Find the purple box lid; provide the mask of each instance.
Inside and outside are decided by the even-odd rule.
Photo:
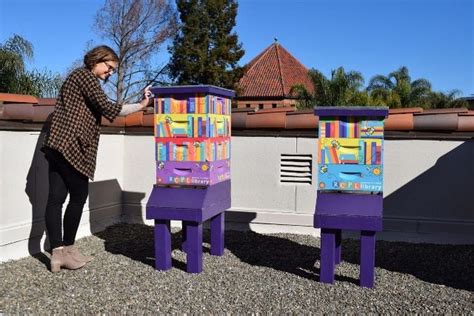
[[[358,116],[381,117],[388,117],[389,108],[384,106],[379,107],[367,106],[318,106],[314,108],[314,114],[320,117],[347,116]]]
[[[163,95],[186,94],[192,94],[199,93],[210,94],[223,97],[228,97],[230,98],[235,96],[235,91],[215,86],[209,85],[184,85],[180,86],[167,86],[153,87],[149,90],[155,95]]]
[[[317,215],[337,216],[382,217],[383,215],[383,194],[344,193],[338,193],[318,191],[316,202],[315,213]]]

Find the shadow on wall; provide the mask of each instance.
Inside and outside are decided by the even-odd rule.
[[[416,232],[436,232],[440,232],[443,223],[455,222],[466,224],[466,231],[455,231],[461,233],[474,234],[473,225],[474,227],[474,188],[472,183],[474,179],[474,140],[466,142],[439,158],[435,165],[388,196],[384,198],[384,217],[421,219],[429,225],[430,221],[434,226],[416,227]]]
[[[49,249],[49,241],[47,236],[42,248],[41,240],[46,231],[44,219],[49,190],[48,171],[48,162],[45,157],[44,153],[40,150],[50,127],[52,115],[50,115],[43,126],[37,141],[30,167],[27,174],[25,192],[28,197],[32,207],[31,220],[32,224],[29,236],[28,245],[28,250],[30,255],[49,267],[49,258],[40,249]],[[123,192],[117,180],[113,179],[111,180],[89,182],[89,214],[90,232],[94,234],[105,229],[109,225],[122,221],[122,210],[123,196],[127,197],[126,201],[133,201],[136,203],[128,206],[133,209],[135,214],[141,214],[140,206],[141,200],[145,197],[145,193],[133,192]],[[63,214],[66,206],[66,203],[63,207]],[[144,222],[135,220],[142,224]],[[82,219],[84,221],[84,213]]]
[[[146,210],[146,203],[142,200],[145,198],[146,194],[142,192],[122,191],[122,208],[123,206],[122,215],[122,221],[128,223],[144,224],[143,220]],[[150,187],[150,191],[153,189]]]
[[[116,179],[111,180],[99,181],[90,183],[89,205],[92,210],[90,213],[90,219],[91,231],[95,236],[104,240],[104,246],[106,251],[115,254],[120,254],[129,257],[134,260],[142,262],[154,266],[153,227],[149,227],[144,224],[143,219],[142,201],[146,193],[138,192],[123,191]],[[109,225],[124,221],[128,223],[132,222],[139,225],[116,224],[113,229],[106,229]]]
[[[41,131],[36,144],[31,164],[27,174],[25,192],[28,196],[32,207],[32,224],[29,237],[28,246],[28,250],[31,255],[46,265],[49,265],[49,260],[41,251],[41,239],[46,230],[44,220],[45,211],[47,200],[49,187],[48,174],[48,163],[43,153],[40,149],[49,130],[52,117],[51,113],[46,120]],[[49,241],[46,237],[44,248],[49,248]]]
[[[88,201],[89,211],[89,216],[90,232],[94,234],[105,229],[108,226],[120,222],[122,214],[122,189],[117,179],[108,179],[110,180],[105,180],[89,182],[89,197]]]

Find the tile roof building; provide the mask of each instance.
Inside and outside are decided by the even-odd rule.
[[[250,108],[263,109],[281,107],[295,106],[295,99],[290,92],[293,85],[302,84],[308,91],[313,92],[313,86],[307,74],[308,69],[303,65],[280,44],[276,41],[249,62],[246,66],[245,74],[238,83],[238,108]]]

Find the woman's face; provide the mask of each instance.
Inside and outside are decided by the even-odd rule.
[[[103,61],[98,63],[93,67],[92,71],[94,75],[98,78],[102,80],[105,80],[114,73],[117,67],[117,62],[113,61]]]

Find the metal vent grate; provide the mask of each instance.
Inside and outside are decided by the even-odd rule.
[[[312,154],[281,154],[280,167],[280,183],[307,184],[312,184]]]

